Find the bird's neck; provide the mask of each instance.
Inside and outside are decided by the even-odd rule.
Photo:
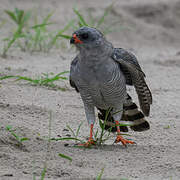
[[[100,64],[100,61],[104,61],[105,58],[106,60],[106,58],[111,56],[113,52],[113,47],[111,43],[107,42],[106,42],[102,45],[104,46],[98,46],[98,47],[86,50],[87,49],[82,49],[80,52],[80,57],[78,57],[82,60],[81,61],[86,63],[86,61],[90,61],[94,63],[97,61],[99,61]]]

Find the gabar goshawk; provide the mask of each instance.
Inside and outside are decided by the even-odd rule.
[[[95,106],[99,112],[98,116],[103,122],[105,119],[107,110],[111,109],[106,121],[105,128],[108,130],[111,126],[111,131],[113,132],[117,131],[117,137],[115,141],[116,143],[120,142],[124,145],[129,144],[127,143],[133,144],[134,142],[123,138],[120,134],[120,131],[128,131],[127,126],[120,126],[121,122],[127,121],[131,122],[130,128],[135,131],[143,131],[150,128],[149,123],[145,120],[145,116],[149,116],[150,110],[150,106],[152,103],[152,95],[145,81],[145,75],[140,66],[135,56],[126,50],[121,48],[114,48],[112,44],[108,42],[102,33],[98,29],[87,27],[82,27],[74,32],[70,41],[70,43],[75,45],[79,52],[78,54],[71,63],[70,74],[70,85],[79,92],[83,101],[86,116],[88,123],[90,126],[90,135],[89,140],[84,144],[80,144],[83,146],[88,146],[95,143],[93,139],[93,127],[95,120]],[[126,89],[126,85],[134,86],[137,93],[141,110],[139,110],[136,104],[132,100]]]

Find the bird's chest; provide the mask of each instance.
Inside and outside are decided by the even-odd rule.
[[[112,62],[111,64],[105,63],[107,64],[102,64],[94,66],[88,67],[79,68],[78,76],[76,80],[78,85],[81,92],[80,92],[83,99],[88,100],[94,103],[96,106],[101,107],[109,107],[112,103],[116,102],[116,97],[120,89],[119,89],[121,85],[119,80],[121,79],[120,76],[120,72],[119,68],[117,64]]]
[[[113,73],[115,68],[115,65],[113,68],[112,64],[108,66],[108,64],[105,64],[101,63],[103,64],[98,64],[86,66],[80,67],[79,76],[79,84],[85,85],[89,87],[89,89],[96,90],[100,90],[105,87],[104,86],[108,85],[111,80],[115,74]]]

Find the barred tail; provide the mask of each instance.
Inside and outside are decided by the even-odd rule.
[[[149,123],[147,122],[143,113],[139,110],[138,109],[137,105],[133,102],[131,97],[128,94],[127,96],[126,102],[124,105],[123,110],[123,114],[120,123],[125,124],[127,124],[123,122],[127,122],[131,125],[130,128],[135,131],[144,131],[149,129],[150,127]],[[115,122],[110,112],[107,117],[105,126],[105,130],[108,130],[112,132],[116,132],[117,128],[116,130]],[[101,121],[105,121],[106,114],[107,112],[106,110],[98,109],[99,111],[98,116]],[[126,126],[120,126],[120,130],[123,132],[128,132],[128,127]]]
[[[139,110],[138,109],[137,105],[133,102],[131,97],[128,94],[127,96],[126,103],[124,105],[123,109],[124,111],[123,116],[121,120],[123,120],[127,121],[132,122],[132,126],[130,126],[131,129],[135,131],[144,131],[150,129],[150,125],[149,124],[146,120],[144,114]]]

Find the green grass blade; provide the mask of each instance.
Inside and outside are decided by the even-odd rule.
[[[6,130],[11,133],[11,135],[15,137],[18,142],[20,138],[19,137],[14,131],[14,129],[13,131],[11,126],[6,126]]]
[[[8,43],[7,47],[5,47],[3,51],[3,55],[1,56],[6,57],[7,52],[12,45],[16,40],[17,38],[14,36]]]
[[[71,39],[71,36],[63,34],[58,34],[58,36],[63,38],[66,39]]]
[[[30,139],[26,137],[23,138],[20,138],[20,142],[26,141]]]
[[[8,125],[7,124],[6,128],[9,132],[12,128],[12,126]]]
[[[61,30],[54,36],[48,44],[48,50],[50,50],[55,44],[58,38],[58,37],[62,37],[66,39],[70,39],[72,37],[69,36],[68,38],[68,35],[62,35],[62,33],[63,33],[69,29],[70,27],[74,25],[74,20],[71,21]]]
[[[60,79],[67,80],[67,78],[65,77],[53,76],[55,77],[45,79],[41,79],[40,84],[41,85],[49,85],[49,83],[54,83],[52,82],[56,81]]]
[[[60,34],[64,33],[66,31],[71,27],[74,25],[74,20],[71,20],[64,28],[57,33],[57,35]]]
[[[4,38],[1,40],[5,41],[9,41],[11,39],[9,38]]]
[[[16,8],[17,15],[17,19],[18,23],[17,21],[18,25],[19,25],[23,23],[23,21],[24,11],[22,10],[20,10]]]
[[[14,78],[16,76],[8,75],[10,76],[6,76],[0,77],[0,80],[2,80],[10,78]]]
[[[6,130],[11,133],[11,135],[15,137],[15,138],[19,143],[23,143],[21,142],[25,141],[30,139],[26,137],[20,138],[20,136],[18,136],[12,128],[12,126],[8,126],[10,125],[6,126]]]
[[[25,13],[23,19],[23,23],[22,21],[23,24],[27,23],[31,16],[31,12],[29,11]]]
[[[76,135],[72,128],[68,125],[67,124],[67,128],[70,130],[74,137],[76,137]]]
[[[54,13],[55,12],[51,12],[43,19],[43,23],[41,24],[49,24],[47,23],[48,21]],[[46,31],[46,26],[42,26],[41,29],[42,31],[46,32],[47,30]]]
[[[70,161],[71,162],[72,162],[72,158],[69,156],[59,153],[59,156]]]
[[[37,46],[40,41],[40,36],[41,32],[39,28],[37,28],[35,29],[36,33],[35,35],[34,44],[35,48],[37,48]]]
[[[97,23],[96,28],[99,28],[104,21],[106,16],[108,15],[110,10],[112,9],[113,4],[113,2],[110,6],[105,9],[104,13]]]
[[[34,172],[33,175],[33,180],[36,180],[36,176]]]
[[[59,73],[55,76],[58,76],[71,72],[69,71],[64,71]]]
[[[55,86],[55,84],[53,84],[53,82],[61,79],[62,80],[66,80],[69,78],[61,76],[63,74],[69,73],[69,71],[65,71],[60,73],[59,73],[56,75],[50,78],[49,79],[49,74],[43,74],[43,76],[39,79],[33,79],[29,77],[23,76],[18,76],[18,75],[16,76],[12,75],[0,77],[0,80],[2,80],[10,78],[15,78],[17,82],[18,81],[23,80],[37,85],[52,86],[52,85]]]
[[[101,128],[101,132],[99,140],[99,144],[101,145],[103,141],[103,137],[106,132],[104,134],[105,128],[105,126],[108,119],[109,113],[111,112],[112,108],[110,108],[106,111],[104,123],[103,124],[99,118],[99,123]]]
[[[11,76],[6,76],[0,77],[0,80],[11,78],[17,78],[16,81],[23,80],[24,80],[35,83],[37,84],[38,82],[38,80],[34,80],[28,77],[21,76],[17,76],[9,75]]]
[[[123,111],[124,110],[120,110],[115,112],[114,111],[113,115]]]
[[[76,139],[78,137],[80,129],[83,123],[84,122],[81,122],[78,127],[77,131],[76,132]]]
[[[43,23],[49,22],[48,21],[54,13],[54,12],[55,11],[51,12],[44,18]]]
[[[59,77],[59,79],[68,80],[68,78],[66,77]]]
[[[101,180],[102,176],[104,172],[104,168],[103,167],[100,173],[96,178],[96,180]]]
[[[61,75],[69,73],[69,71],[64,71],[62,72],[61,72],[54,76],[53,78],[59,78],[66,79],[66,77],[61,76]]]
[[[97,129],[95,134],[94,137],[97,142],[98,131],[100,130]]]
[[[10,40],[9,41],[6,47],[4,46],[2,57],[6,57],[7,52],[12,45],[20,36],[22,30],[22,26],[20,25],[19,25],[17,30],[13,35],[12,39]]]
[[[101,122],[101,120],[99,120],[100,126],[102,130],[101,132],[100,139],[100,144],[103,137],[106,123],[108,119],[109,114],[111,110],[111,108],[110,108],[106,111],[104,123]]]
[[[39,80],[37,79],[33,79],[28,77],[22,76],[14,76],[18,79],[15,81],[23,80],[28,81],[32,83],[37,84],[39,83]]]
[[[106,138],[102,140],[104,142],[110,138],[112,136],[110,136],[112,131],[112,127],[109,128],[105,131],[104,132],[102,136],[103,136],[104,138],[105,134],[109,133],[108,134]]]
[[[45,26],[55,24],[53,23],[40,23],[42,24],[38,24],[31,27],[33,29],[35,29],[45,27]]]
[[[6,10],[5,9],[5,13],[16,23],[17,23],[17,20],[15,15],[12,11]]]
[[[82,15],[80,13],[77,9],[73,8],[74,13],[77,15],[82,26],[89,26],[86,22]]]
[[[41,180],[44,180],[47,169],[46,166],[43,168],[43,170],[41,174]]]
[[[79,27],[83,27],[83,24],[79,21],[78,23]]]
[[[20,141],[20,137],[15,133],[11,130],[12,131],[10,131],[13,136],[15,137],[17,141]]]
[[[103,129],[103,125],[104,125],[100,119],[99,120],[99,124],[101,128],[102,129]]]

